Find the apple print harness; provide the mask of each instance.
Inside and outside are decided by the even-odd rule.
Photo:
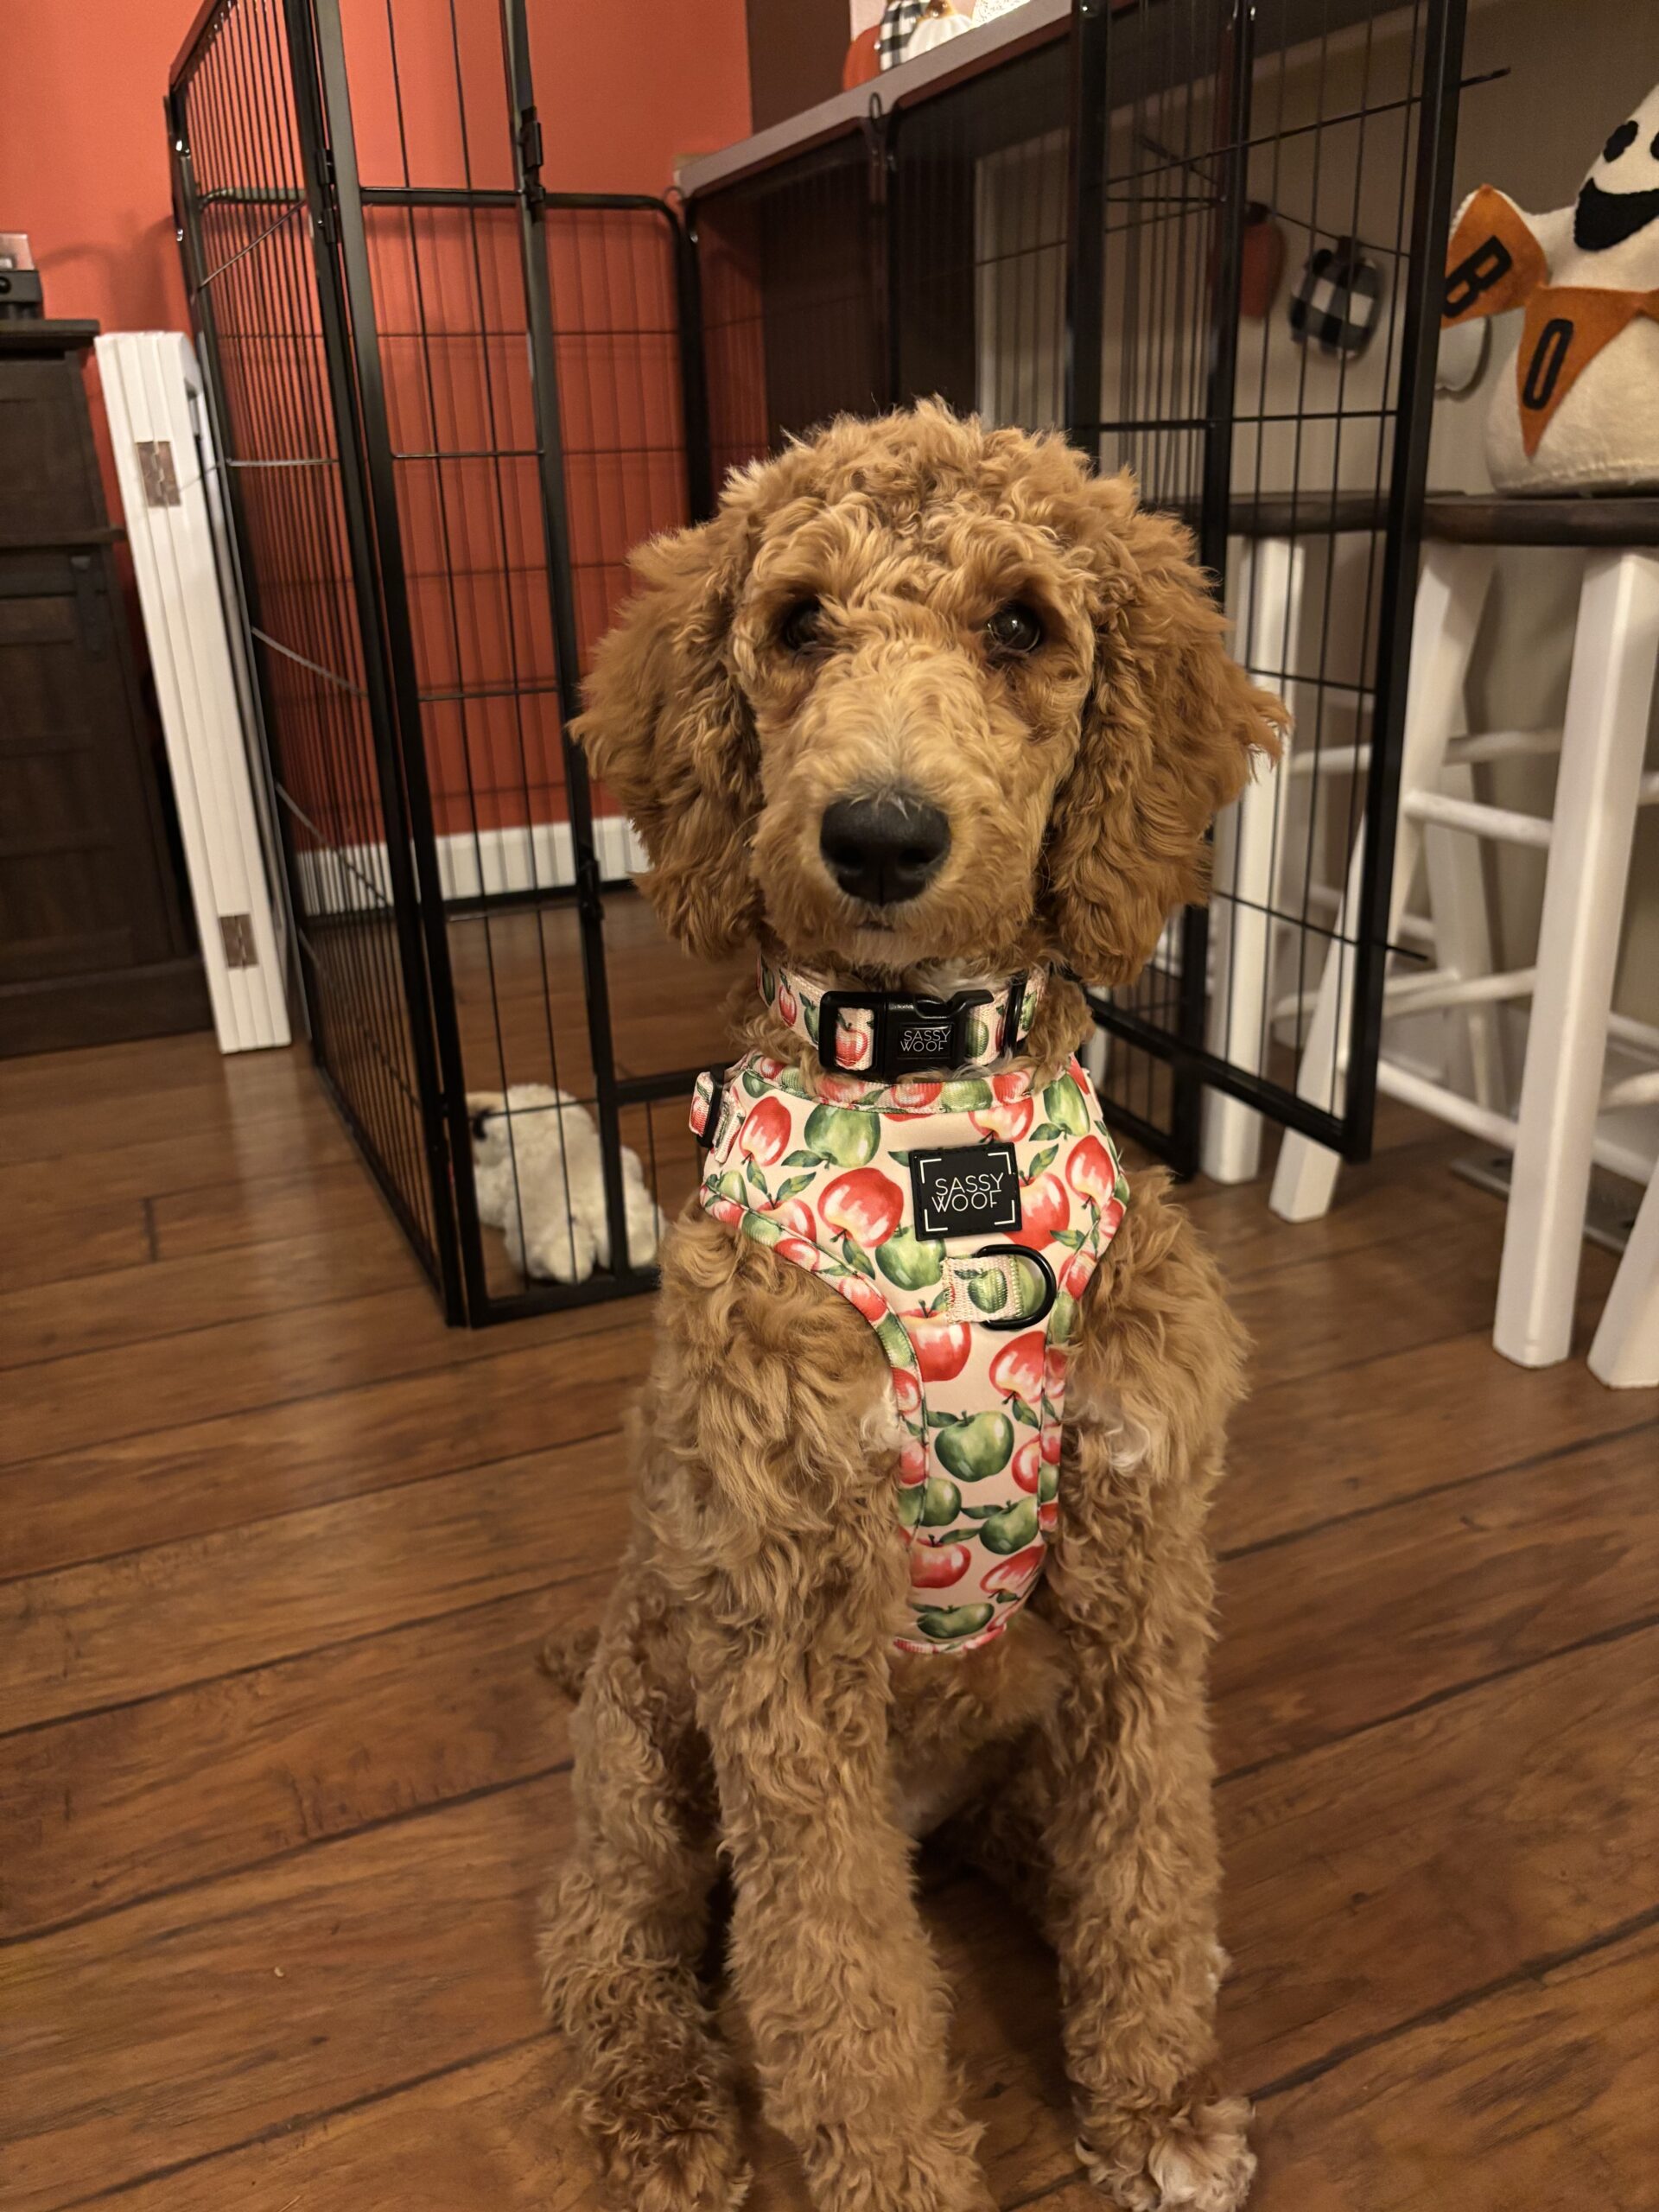
[[[1067,1351],[1083,1291],[1122,1217],[1128,1191],[1089,1076],[1075,1059],[1046,1087],[1033,1091],[1031,1069],[998,1070],[1027,1034],[1043,983],[1039,975],[942,1002],[836,990],[762,967],[762,995],[836,1068],[815,1079],[760,1053],[699,1077],[690,1121],[707,1154],[700,1199],[709,1212],[828,1282],[872,1325],[887,1357],[905,1440],[899,1454],[898,1508],[910,1560],[912,1620],[896,1647],[909,1653],[966,1652],[1001,1634],[1038,1584],[1056,1526]],[[892,1073],[915,1065],[948,1076]]]

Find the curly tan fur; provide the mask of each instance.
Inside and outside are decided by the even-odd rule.
[[[731,2071],[698,1976],[717,1851],[734,1877],[729,1962],[770,2119],[795,2142],[820,2212],[984,2212],[991,2205],[948,2056],[949,1999],[912,1898],[912,1838],[967,1808],[988,1856],[1016,1877],[1057,1948],[1083,2166],[1125,2212],[1231,2212],[1249,2188],[1243,2107],[1212,2093],[1216,1862],[1203,1692],[1212,1586],[1203,1525],[1243,1357],[1216,1274],[1157,1174],[1146,1175],[1086,1298],[1069,1382],[1060,1533],[1045,1586],[1001,1640],[955,1660],[895,1656],[906,1585],[886,1356],[861,1316],[817,1281],[690,1205],[664,1246],[657,1353],[633,1427],[634,1529],[594,1652],[550,1651],[550,1669],[582,1692],[575,1725],[577,1842],[547,1899],[542,1942],[550,2012],[576,2048],[580,2117],[623,2202],[652,2212],[722,2212],[746,2190]],[[1134,977],[1175,905],[1203,893],[1205,826],[1273,744],[1280,710],[1225,658],[1216,612],[1178,526],[1140,511],[1127,480],[1096,480],[1061,442],[978,427],[932,406],[868,423],[845,421],[729,483],[715,521],[644,550],[637,594],[598,657],[580,736],[643,833],[653,865],[645,886],[673,935],[708,955],[749,939],[804,964],[927,988],[1045,960],[1104,983]],[[946,812],[953,842],[938,876],[904,907],[872,912],[838,889],[818,854],[819,817],[836,798],[903,785]],[[1080,995],[1060,983],[1046,999],[1027,1056],[1054,1072],[1087,1027]],[[1019,663],[997,654],[987,619],[1012,600],[1039,613],[1042,645]],[[806,1048],[751,1007],[743,1040],[810,1065]],[[804,600],[823,610],[807,651],[779,634]]]

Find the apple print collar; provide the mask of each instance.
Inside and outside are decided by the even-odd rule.
[[[711,1215],[822,1279],[858,1309],[882,1344],[904,1439],[896,1467],[898,1522],[909,1562],[909,1611],[894,1647],[915,1655],[965,1652],[1000,1637],[1038,1585],[1058,1522],[1066,1364],[1080,1299],[1123,1216],[1129,1192],[1091,1083],[1077,1060],[1039,1090],[1029,1067],[881,1084],[841,1074],[810,1082],[772,1057],[757,1053],[699,1079],[690,1121],[707,1153],[700,1201]]]
[[[768,1007],[792,1031],[812,1045],[828,1072],[864,1072],[890,1082],[925,1076],[963,1073],[1014,1055],[1029,1034],[1047,980],[1042,969],[1025,970],[1003,982],[968,986],[945,1000],[835,984],[804,972],[788,972],[762,958],[759,964],[759,990]]]

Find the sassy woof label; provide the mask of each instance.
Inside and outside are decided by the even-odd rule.
[[[1014,1147],[1003,1142],[931,1152],[918,1150],[911,1153],[910,1166],[918,1234],[925,1237],[947,1237],[1020,1229],[1022,1223],[1019,1174]]]
[[[906,1020],[896,1024],[895,1047],[897,1059],[905,1065],[949,1065],[954,1056],[954,1024],[949,1020]]]

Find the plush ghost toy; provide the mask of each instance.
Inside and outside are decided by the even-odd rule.
[[[1541,215],[1527,214],[1493,187],[1482,186],[1460,209],[1448,251],[1443,328],[1523,306],[1525,315],[1512,378],[1501,374],[1488,416],[1485,454],[1493,484],[1500,490],[1550,492],[1659,489],[1659,86],[1612,132],[1570,207]]]

